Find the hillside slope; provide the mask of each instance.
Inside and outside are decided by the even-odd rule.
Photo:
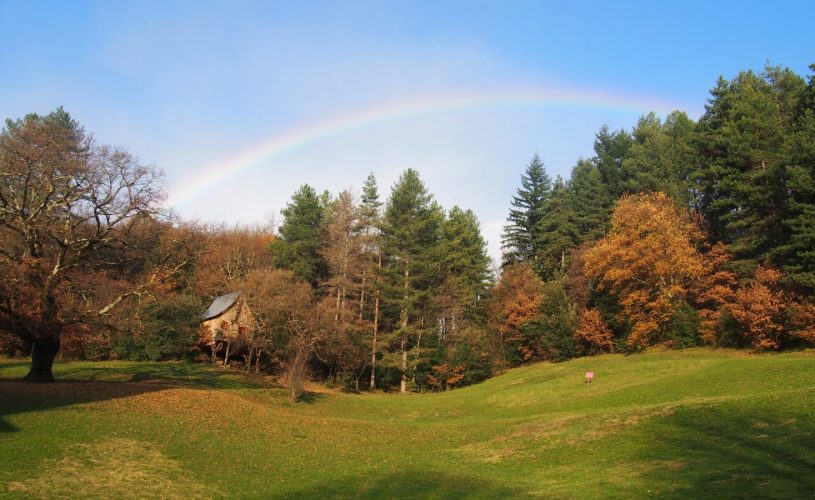
[[[8,380],[25,372],[24,364],[14,361],[0,362],[0,491],[0,495],[35,497],[59,495],[200,497],[351,496],[491,497],[552,496],[560,497],[669,495],[766,496],[801,496],[815,491],[815,351],[758,356],[738,352],[697,349],[585,358],[559,364],[540,364],[517,369],[478,385],[442,394],[406,395],[314,393],[306,403],[290,404],[283,391],[266,380],[203,365],[167,363],[74,363],[58,365],[57,375],[67,381],[48,386],[33,386]],[[583,371],[594,370],[595,383],[583,384]]]

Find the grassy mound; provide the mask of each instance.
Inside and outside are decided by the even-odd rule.
[[[30,386],[12,380],[25,374],[26,364],[14,361],[0,362],[0,496],[184,497],[357,496],[475,497],[701,495],[732,496],[805,496],[815,489],[815,351],[757,356],[738,352],[697,349],[585,358],[559,364],[542,364],[516,369],[479,385],[446,393],[401,396],[378,394],[349,395],[328,391],[313,392],[305,403],[289,404],[285,391],[264,379],[203,365],[116,362],[59,364],[56,371],[62,383]],[[594,384],[583,384],[585,370],[596,372]]]

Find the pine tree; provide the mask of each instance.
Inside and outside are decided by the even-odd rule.
[[[596,240],[602,237],[608,228],[613,201],[611,194],[603,181],[599,168],[591,161],[580,159],[572,171],[569,186],[572,193],[572,199],[575,215],[575,220],[580,241],[584,242]]]
[[[300,278],[310,283],[316,288],[321,280],[325,279],[328,274],[327,265],[320,253],[324,235],[324,203],[311,186],[304,184],[292,197],[292,201],[281,212],[284,219],[279,229],[280,238],[275,240],[272,249],[274,256],[275,264],[280,268],[292,270]]]
[[[347,314],[350,310],[348,303],[351,299],[352,290],[357,277],[362,274],[360,248],[360,242],[356,233],[357,223],[356,219],[357,209],[353,195],[346,190],[328,204],[324,213],[325,225],[321,255],[329,269],[330,277],[320,285],[327,288],[330,294],[336,298],[335,304],[334,321],[347,321]]]
[[[579,236],[573,204],[572,194],[569,188],[559,175],[556,180],[542,219],[538,222],[538,238],[536,244],[538,255],[538,274],[545,280],[551,280],[565,271],[568,251],[579,242]]]
[[[537,254],[535,244],[538,238],[538,224],[543,216],[544,209],[551,192],[551,181],[539,156],[536,153],[521,178],[521,186],[511,200],[511,206],[509,216],[502,235],[502,248],[504,249],[503,266],[520,262],[527,262],[534,263]]]
[[[815,291],[815,75],[809,77],[807,94],[813,98],[804,97],[801,101],[801,111],[793,132],[787,135],[785,145],[785,157],[788,175],[787,184],[789,195],[788,210],[784,217],[783,223],[789,235],[789,240],[775,250],[775,254],[784,270],[795,283],[806,288],[810,292]],[[815,72],[815,64],[810,67]]]
[[[441,226],[439,247],[440,275],[440,285],[435,298],[440,334],[450,340],[449,335],[457,333],[463,321],[473,319],[472,314],[486,294],[490,281],[490,260],[486,252],[486,243],[481,234],[479,222],[473,212],[454,206]]]
[[[603,181],[612,197],[616,199],[624,193],[624,184],[626,180],[623,168],[623,162],[629,153],[630,148],[633,143],[633,138],[624,130],[610,132],[607,126],[603,125],[596,135],[594,145],[595,156],[593,160],[602,175]]]
[[[481,234],[479,221],[472,210],[463,210],[455,205],[449,212],[441,228],[440,254],[443,274],[454,278],[462,283],[468,292],[470,301],[473,305],[485,294],[490,278],[490,260],[486,251],[486,242]]]
[[[382,260],[380,232],[379,228],[381,224],[381,205],[376,180],[372,172],[365,180],[358,217],[358,230],[361,240],[361,254],[363,261],[363,272],[360,286],[359,319],[363,319],[367,300],[372,301],[372,311],[371,364],[370,389],[376,388],[376,377],[380,306],[380,286],[379,282]]]
[[[789,226],[783,223],[789,211],[788,165],[783,153],[785,141],[792,130],[795,111],[804,97],[805,85],[802,79],[788,70],[769,67],[760,75],[750,71],[740,73],[731,81],[720,79],[714,89],[704,116],[700,119],[699,150],[703,162],[695,174],[700,196],[699,208],[707,220],[713,237],[726,242],[741,264],[743,274],[756,266],[757,262],[774,256],[777,247],[783,247],[790,238]]]
[[[436,260],[439,229],[443,214],[414,169],[407,169],[392,188],[391,195],[386,206],[382,229],[383,271],[383,289],[388,303],[399,316],[394,325],[398,347],[401,378],[400,391],[406,393],[408,372],[407,357],[409,348],[414,346],[416,353],[420,352],[421,326],[421,304],[427,297],[438,277]]]
[[[634,140],[622,165],[624,181],[622,188],[624,192],[632,194],[661,191],[667,194],[685,206],[690,206],[692,202],[689,183],[691,169],[695,163],[695,150],[692,143],[695,124],[682,111],[669,114],[664,124],[653,112],[641,117],[632,134]]]

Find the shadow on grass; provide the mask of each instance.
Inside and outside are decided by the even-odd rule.
[[[371,476],[354,476],[326,482],[302,490],[285,493],[285,498],[462,498],[518,498],[524,496],[521,491],[476,477],[422,470]]]
[[[34,384],[16,380],[0,379],[0,432],[13,432],[21,430],[3,418],[10,415],[34,411],[40,411],[79,404],[123,398],[146,393],[160,391],[172,387],[158,384],[139,384],[124,382],[106,382],[62,381],[49,384]]]
[[[75,362],[55,362],[54,367],[54,375],[57,381],[112,381],[153,382],[218,389],[245,389],[278,387],[263,376],[205,363],[179,362],[81,361]],[[0,378],[12,379],[16,377],[22,378],[27,372],[30,364],[29,360],[22,359],[0,362]]]
[[[298,399],[297,402],[299,404],[303,403],[306,404],[314,404],[322,400],[326,397],[326,394],[322,393],[305,391]]]
[[[126,397],[178,387],[213,389],[254,389],[279,387],[260,377],[233,370],[202,364],[173,362],[161,363],[139,362],[77,362],[73,363],[57,363],[53,366],[57,382],[49,384],[34,384],[23,382],[18,378],[0,378],[0,433],[20,430],[3,418],[9,415]],[[28,362],[20,360],[0,363],[0,370],[13,373],[27,367]]]
[[[763,408],[744,408],[735,405],[722,407],[680,411],[666,419],[655,437],[660,446],[644,449],[639,458],[650,461],[678,464],[677,469],[661,468],[647,473],[647,482],[659,484],[662,493],[685,497],[780,497],[793,498],[811,495],[815,490],[815,424],[810,411],[800,411],[781,416],[770,406]]]

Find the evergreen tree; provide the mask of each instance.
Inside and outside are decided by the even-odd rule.
[[[368,300],[373,304],[370,310],[372,323],[371,352],[371,373],[369,385],[372,390],[376,385],[378,340],[380,317],[380,288],[379,280],[382,261],[381,242],[379,228],[381,224],[381,205],[376,180],[372,172],[365,180],[358,217],[358,230],[361,240],[361,253],[363,261],[363,272],[360,287],[359,318],[363,320]]]
[[[305,184],[292,196],[292,200],[281,212],[284,219],[279,231],[280,238],[276,239],[272,247],[275,263],[280,268],[292,270],[299,277],[317,287],[320,281],[326,278],[328,274],[328,268],[320,252],[324,235],[324,203],[313,188]]]
[[[622,165],[624,181],[622,187],[623,191],[631,194],[660,191],[664,192],[685,206],[691,206],[692,202],[689,182],[691,170],[695,163],[695,150],[692,143],[695,124],[683,112],[672,112],[663,123],[653,112],[641,117],[632,134],[634,140]]]
[[[442,272],[444,276],[449,276],[462,284],[467,293],[470,304],[474,305],[484,296],[490,279],[490,260],[486,251],[486,242],[481,234],[479,221],[472,210],[463,210],[455,205],[450,211],[441,228],[440,252]]]
[[[572,193],[572,201],[575,214],[575,221],[580,241],[592,241],[601,238],[608,229],[613,200],[608,188],[603,181],[599,168],[591,161],[580,159],[572,171],[569,186]]]
[[[789,235],[789,240],[776,249],[776,255],[784,269],[795,283],[806,288],[810,293],[815,291],[815,99],[805,96],[815,97],[815,74],[810,78],[806,94],[801,101],[800,114],[792,133],[787,135],[785,145],[785,157],[788,167],[787,187],[789,191],[788,210],[783,221],[785,228]],[[815,64],[810,67],[815,72]]]
[[[504,253],[502,266],[520,262],[535,262],[537,252],[535,245],[538,238],[538,224],[541,219],[551,191],[551,181],[539,156],[536,153],[521,178],[521,186],[512,198],[509,216],[502,235],[502,246]]]
[[[579,234],[573,205],[572,192],[559,175],[556,180],[542,219],[538,222],[538,238],[536,244],[538,251],[538,261],[539,275],[545,280],[551,280],[564,271],[568,252],[579,240]]]
[[[408,366],[407,361],[408,349],[412,347],[419,353],[422,323],[422,306],[438,277],[437,252],[440,224],[444,214],[429,193],[415,170],[407,169],[393,187],[386,208],[382,227],[383,273],[383,289],[388,303],[398,318],[394,318],[395,335],[393,339],[398,345],[398,365],[401,379],[400,386],[401,393],[407,391]]]
[[[726,242],[742,264],[744,273],[754,267],[756,262],[773,256],[776,248],[784,245],[790,239],[789,228],[783,222],[789,211],[788,173],[783,148],[786,138],[791,131],[794,112],[804,95],[805,83],[790,71],[768,67],[762,75],[749,71],[740,73],[730,82],[720,78],[701,119],[698,145],[703,162],[695,174],[700,195],[699,207],[708,222],[713,237]]]
[[[624,130],[610,132],[607,126],[603,125],[596,135],[594,145],[595,156],[593,160],[602,175],[603,181],[613,198],[617,198],[624,193],[625,174],[623,168],[623,162],[627,156],[630,148],[633,143],[633,138]]]

